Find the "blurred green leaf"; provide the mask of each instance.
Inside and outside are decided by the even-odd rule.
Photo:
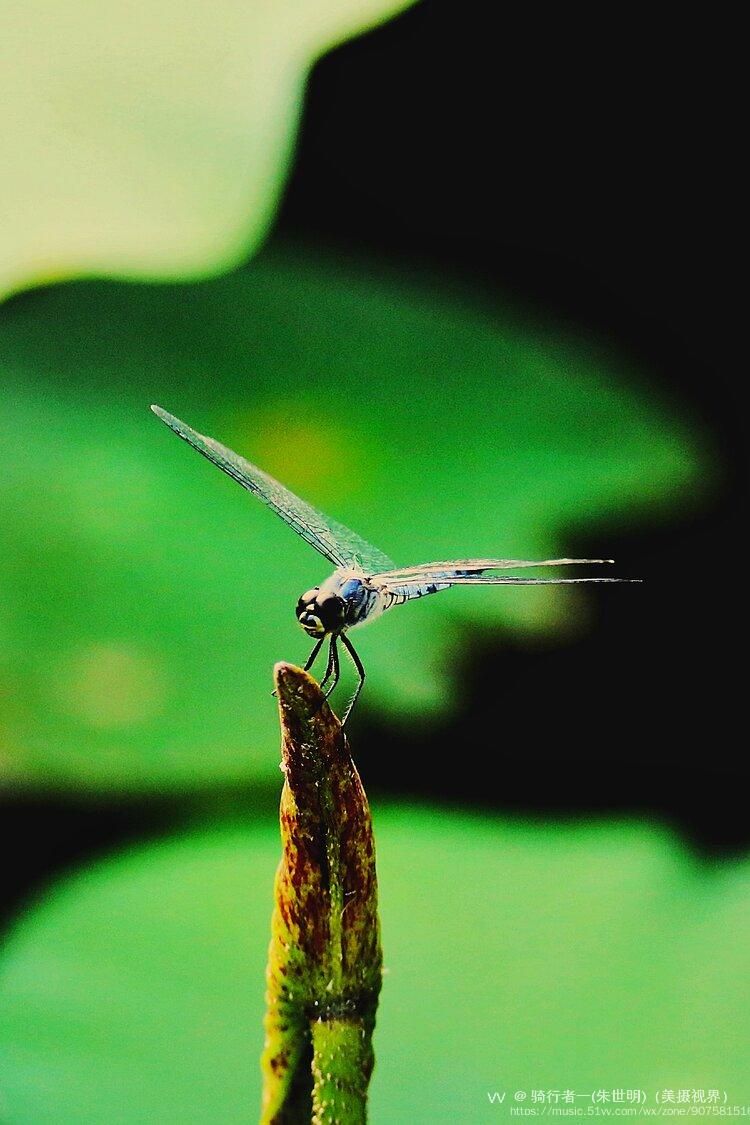
[[[4,4],[0,12],[0,295],[24,286],[83,273],[126,277],[181,278],[211,274],[235,264],[257,245],[270,221],[289,161],[307,71],[321,51],[409,5],[403,0],[297,0],[293,2],[219,0],[211,4],[191,0],[131,1],[42,0],[33,4]]]
[[[750,1103],[747,1046],[750,1029],[750,956],[744,936],[750,924],[750,872],[746,863],[712,871],[699,868],[670,836],[656,829],[632,824],[541,828],[407,808],[375,811],[386,973],[375,1038],[376,1063],[371,1100],[373,1122],[496,1121],[498,1109],[488,1104],[487,1092],[544,1089],[642,1088],[652,1103],[656,1088],[719,1088],[734,1105]],[[265,962],[278,842],[276,825],[210,831],[137,849],[65,880],[19,922],[6,945],[0,971],[0,1066],[6,1103],[2,1118],[15,1125],[30,1123],[249,1122],[258,1118]]]
[[[272,666],[280,658],[300,663],[310,649],[293,616],[297,597],[328,574],[328,564],[255,500],[172,435],[147,409],[155,401],[244,454],[404,564],[469,554],[544,558],[570,554],[583,531],[597,553],[609,554],[608,531],[689,508],[710,480],[709,459],[678,415],[624,365],[592,343],[566,339],[470,292],[365,264],[329,260],[281,247],[269,250],[235,276],[183,288],[80,283],[24,296],[6,306],[0,319],[0,370],[5,390],[0,522],[8,547],[0,553],[0,734],[5,775],[20,782],[110,788],[196,786],[278,776],[276,709],[270,695]],[[412,717],[450,705],[453,664],[467,629],[562,635],[586,628],[587,594],[573,588],[457,589],[396,610],[359,637],[369,677],[361,704]],[[608,587],[606,597],[637,599],[639,587]]]

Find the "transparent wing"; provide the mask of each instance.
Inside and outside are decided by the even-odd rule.
[[[557,578],[526,578],[508,575],[488,575],[485,571],[513,568],[578,564],[610,563],[614,560],[566,559],[539,561],[487,559],[458,560],[439,562],[377,574],[369,579],[373,584],[390,593],[399,601],[406,601],[441,591],[455,585],[546,585],[640,581],[631,579],[595,577]]]
[[[504,584],[521,585],[526,584],[535,585],[599,583],[641,582],[641,579],[610,577],[543,578],[524,578],[513,576],[481,576],[472,575],[466,576],[441,577],[436,584],[442,588],[454,585]],[[411,588],[422,588],[433,583],[427,583],[424,578],[420,578],[386,584],[389,590],[405,590]]]
[[[344,526],[332,520],[298,497],[269,475],[212,438],[200,434],[174,416],[155,405],[150,408],[174,432],[243,487],[255,495],[273,510],[308,543],[336,566],[359,567],[366,571],[390,569],[394,564],[386,555]]]
[[[412,578],[424,581],[435,578],[464,575],[479,574],[491,570],[497,570],[548,566],[610,564],[614,561],[610,559],[576,559],[564,558],[540,561],[482,558],[436,562],[381,572],[371,576],[371,580],[379,584],[389,584],[398,580],[408,580]]]
[[[380,584],[383,589],[392,595],[400,602],[418,598],[444,590],[456,585],[547,585],[593,583],[639,582],[641,579],[588,577],[574,578],[525,578],[513,576],[449,575],[444,573],[428,579],[423,576],[391,581]]]

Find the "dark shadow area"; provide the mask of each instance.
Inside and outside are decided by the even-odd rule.
[[[17,795],[3,799],[0,810],[7,838],[13,841],[13,860],[5,864],[0,909],[0,927],[6,926],[20,906],[42,895],[45,887],[66,871],[105,855],[116,847],[158,837],[167,833],[181,821],[175,809],[158,800],[131,802],[77,799],[61,795]]]
[[[363,775],[372,791],[392,795],[408,794],[509,813],[549,816],[595,816],[618,813],[661,819],[673,825],[702,856],[728,856],[746,851],[750,843],[746,798],[748,757],[741,732],[742,664],[726,637],[731,626],[724,612],[699,595],[700,569],[684,565],[705,540],[720,535],[732,513],[720,509],[678,532],[606,540],[616,557],[644,575],[643,586],[624,589],[593,588],[587,594],[593,608],[590,631],[573,644],[520,644],[508,638],[481,638],[463,653],[457,675],[458,709],[448,724],[426,724],[417,732],[381,722],[372,714],[355,719],[352,730]]]
[[[278,817],[279,790],[248,785],[245,789],[215,790],[207,794],[162,797],[133,795],[121,799],[84,796],[77,798],[71,794],[45,795],[18,794],[0,801],[0,815],[14,846],[13,860],[5,865],[0,903],[0,930],[6,927],[23,905],[43,895],[45,888],[67,872],[72,872],[129,845],[137,845],[167,837],[172,833],[255,818],[271,823]]]
[[[498,15],[491,7],[474,1],[457,10],[442,0],[431,0],[321,59],[312,75],[297,155],[278,226],[410,258],[415,255],[463,268],[570,322],[608,334],[646,360],[665,361],[665,376],[681,388],[714,382],[739,392],[742,377],[736,363],[742,325],[736,280],[744,228],[738,137],[742,132],[739,90],[734,88],[732,26],[687,16],[676,29],[673,21],[649,14],[647,26],[635,13],[616,27],[593,24],[590,11],[544,12],[533,9]]]

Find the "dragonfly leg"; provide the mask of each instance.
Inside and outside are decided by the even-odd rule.
[[[342,728],[344,726],[355,704],[362,689],[365,679],[365,671],[360,659],[353,646],[346,636],[342,632],[341,640],[352,659],[359,676],[359,680],[353,696],[341,721]]]
[[[333,662],[333,647],[331,643],[329,646],[328,660],[326,670],[324,675],[320,682],[319,686],[323,689],[333,672],[334,665]]]
[[[323,637],[317,641],[303,669],[305,671],[309,671],[313,664],[326,637]]]
[[[330,643],[329,660],[332,664],[333,672],[333,682],[326,692],[325,697],[327,700],[335,688],[340,678],[340,668],[338,651],[336,643],[337,638],[336,634],[332,634]]]
[[[308,671],[312,666],[325,639],[323,636],[315,645],[307,661],[304,666],[303,670]],[[278,694],[275,688],[271,693],[272,697]]]

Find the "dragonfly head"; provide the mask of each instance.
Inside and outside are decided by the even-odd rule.
[[[331,633],[339,633],[344,625],[345,604],[342,598],[332,594],[320,595],[319,588],[314,588],[303,595],[298,601],[296,611],[297,618],[304,631],[313,637],[319,638]]]

